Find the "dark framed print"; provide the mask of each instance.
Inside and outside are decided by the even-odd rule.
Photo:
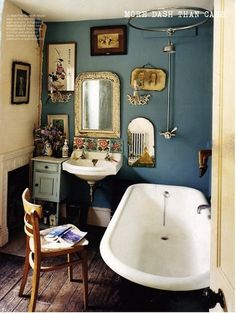
[[[30,85],[31,66],[30,64],[16,61],[12,63],[12,77],[11,98],[11,103],[14,104],[18,104],[29,103]]]
[[[69,42],[67,43],[52,43],[48,44],[47,48],[47,54],[48,76],[48,89],[50,92],[57,91],[74,91],[75,71],[76,65],[75,67],[76,59],[76,42]]]
[[[106,55],[116,55],[127,54],[127,30],[126,25],[114,25],[116,26],[112,26],[92,27],[90,29],[91,51],[91,56]]]

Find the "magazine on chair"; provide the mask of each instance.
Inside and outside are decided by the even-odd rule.
[[[70,244],[72,246],[76,244],[84,238],[87,234],[87,232],[84,232],[80,230],[75,226],[70,224],[66,224],[68,225],[63,225],[55,227],[44,236],[45,240],[51,242],[57,242]]]

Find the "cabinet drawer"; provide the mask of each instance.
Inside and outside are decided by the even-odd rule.
[[[58,164],[49,163],[45,162],[35,162],[34,165],[34,170],[37,171],[54,172],[58,172]]]

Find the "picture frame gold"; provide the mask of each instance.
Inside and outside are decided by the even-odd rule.
[[[90,30],[90,40],[91,52],[91,56],[108,55],[118,55],[127,54],[127,29],[126,25],[114,25],[116,26],[111,26],[91,27]]]
[[[135,68],[131,73],[131,79],[130,83],[134,90],[146,90],[161,91],[165,89],[166,85],[166,73],[163,69],[159,68],[147,68],[141,67],[143,68]]]
[[[47,115],[47,122],[49,126],[51,124],[56,127],[63,132],[67,140],[68,139],[69,141],[69,127],[68,118],[68,114],[51,114]]]

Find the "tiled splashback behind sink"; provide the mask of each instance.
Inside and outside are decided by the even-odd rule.
[[[122,140],[118,139],[110,138],[100,138],[102,139],[96,138],[95,138],[74,137],[73,148],[76,149],[83,149],[86,151],[94,151],[100,152],[104,151],[112,153],[122,153],[123,151],[123,147]]]

